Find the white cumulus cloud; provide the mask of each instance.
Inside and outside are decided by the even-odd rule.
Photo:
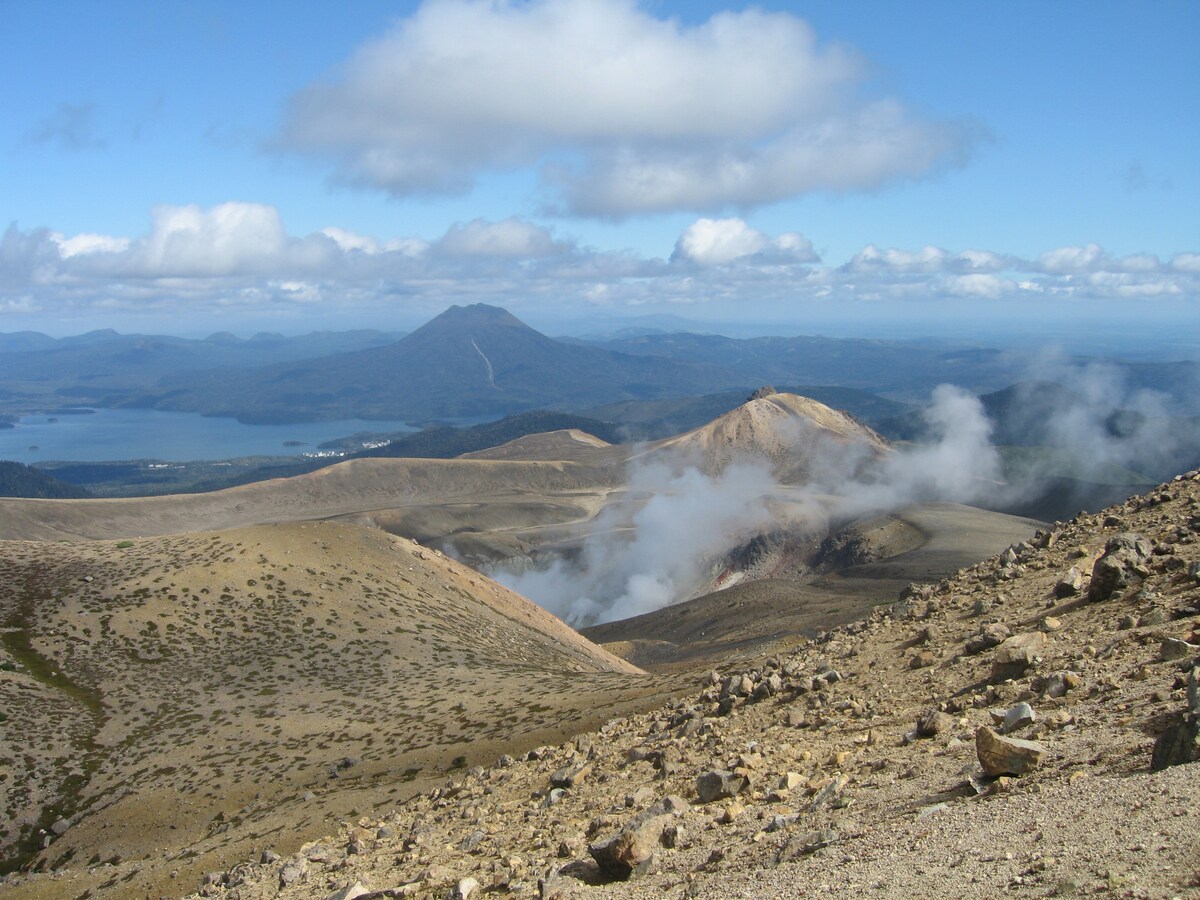
[[[792,14],[752,9],[720,13],[696,26],[658,17],[633,0],[429,0],[380,38],[360,47],[338,70],[294,96],[278,145],[331,160],[339,180],[405,195],[463,193],[484,173],[539,167],[552,206],[567,212],[610,219],[650,212],[746,208],[811,191],[873,189],[897,179],[920,177],[941,163],[961,161],[971,140],[959,124],[925,120],[893,97],[869,97],[863,89],[868,64],[852,48],[819,42],[811,26]]]
[[[147,273],[213,275],[259,269],[265,264],[270,265],[283,251],[288,239],[281,219],[275,207],[256,203],[228,202],[206,209],[195,206],[157,206],[152,211],[152,229],[147,238],[133,246],[133,263]]]
[[[699,266],[718,266],[753,257],[762,262],[814,262],[818,259],[809,240],[799,233],[789,232],[773,238],[750,226],[741,218],[708,219],[701,218],[688,227],[676,242],[672,260],[689,262]]]

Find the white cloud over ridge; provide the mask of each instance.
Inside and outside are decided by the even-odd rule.
[[[816,262],[820,259],[813,250],[811,242],[799,233],[791,232],[772,238],[751,227],[741,218],[712,219],[701,218],[686,229],[676,243],[671,260],[688,262],[700,266],[726,265],[750,257],[765,262],[783,262],[802,263]]]
[[[912,250],[869,245],[841,266],[820,261],[807,237],[796,231],[770,235],[740,218],[698,219],[683,230],[669,259],[590,249],[523,218],[457,223],[440,236],[380,238],[333,226],[303,237],[289,234],[276,208],[265,204],[230,202],[211,207],[161,206],[152,209],[149,231],[141,237],[82,234],[70,236],[44,229],[24,231],[13,225],[0,237],[0,320],[83,312],[285,310],[301,305],[315,312],[383,311],[405,302],[432,313],[451,303],[478,300],[512,305],[518,310],[534,305],[581,309],[714,304],[876,303],[936,300],[972,307],[1024,298],[1047,302],[1119,301],[1128,304],[1200,298],[1200,253],[1182,253],[1166,260],[1146,253],[1116,258],[1097,246],[1056,248],[1028,260],[980,249],[953,251],[931,245]]]
[[[483,173],[539,167],[550,206],[564,213],[605,218],[664,212],[744,209],[813,191],[870,191],[900,179],[923,177],[937,166],[962,161],[972,140],[961,124],[924,120],[893,97],[869,98],[862,88],[868,65],[851,47],[821,44],[809,24],[790,14],[753,9],[720,13],[695,27],[657,18],[633,0],[429,0],[382,38],[365,44],[330,77],[296,94],[277,142],[280,148],[328,158],[341,181],[407,196],[465,193]]]

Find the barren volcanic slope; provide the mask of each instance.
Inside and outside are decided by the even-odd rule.
[[[757,456],[770,461],[778,479],[785,484],[805,483],[812,475],[811,466],[831,451],[856,454],[864,460],[882,455],[889,450],[884,440],[850,416],[809,398],[787,393],[772,393],[755,397],[704,426],[651,445],[655,452],[672,452],[701,461],[706,471],[719,472],[733,460]]]
[[[405,459],[364,459],[346,462],[300,476],[271,480],[204,494],[96,500],[85,502],[0,498],[0,540],[116,539],[278,522],[289,522],[395,511],[394,515],[412,518],[413,537],[431,532],[420,519],[427,512],[452,523],[443,534],[469,527],[472,511],[489,505],[494,511],[510,505],[527,506],[531,499],[541,502],[544,518],[571,520],[583,515],[577,505],[620,485],[620,466],[595,466],[558,462],[505,462]]]
[[[287,859],[249,862],[211,877],[199,895],[249,900],[348,897],[534,896],[564,898],[891,897],[1197,896],[1200,881],[1194,831],[1200,791],[1194,764],[1149,771],[1154,740],[1199,705],[1200,551],[1200,473],[1192,473],[1116,508],[1043,531],[1035,538],[791,651],[696,679],[689,695],[650,713],[614,719],[595,733],[461,774],[383,815],[361,815]]]
[[[169,872],[179,872],[178,892],[217,864],[229,865],[268,845],[288,849],[330,827],[325,817],[400,799],[451,768],[576,732],[616,708],[642,705],[664,685],[602,651],[532,604],[434,552],[378,530],[330,523],[264,527],[113,542],[7,542],[0,544],[0,761],[5,855],[10,863],[33,843],[48,845],[34,861],[37,868],[71,869],[70,877],[25,886],[32,896],[78,896],[87,889],[116,888],[121,895],[172,893]]]

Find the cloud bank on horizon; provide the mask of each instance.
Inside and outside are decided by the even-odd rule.
[[[186,308],[191,313],[299,305],[320,306],[332,314],[345,307],[375,307],[382,313],[400,297],[433,305],[478,297],[521,305],[545,296],[594,308],[637,307],[654,302],[680,306],[724,299],[792,302],[918,300],[941,297],[980,301],[1026,298],[1109,300],[1196,297],[1200,292],[1200,254],[1110,256],[1097,245],[1055,248],[1028,260],[980,249],[952,250],[929,246],[914,250],[868,246],[840,265],[821,262],[810,240],[797,232],[768,236],[737,217],[697,220],[682,232],[669,259],[645,258],[629,252],[602,252],[556,236],[549,228],[517,218],[456,224],[441,236],[377,238],[334,226],[306,236],[289,235],[276,208],[264,204],[229,202],[211,208],[162,206],[153,209],[149,233],[138,237],[91,234],[65,235],[45,229],[24,230],[11,225],[0,239],[0,311],[73,315],[97,308],[109,311]]]
[[[427,0],[402,6],[386,26],[344,42],[336,63],[294,68],[275,92],[256,138],[222,165],[176,165],[180,184],[135,208],[127,198],[120,219],[150,215],[146,230],[13,222],[0,233],[0,330],[79,322],[256,320],[320,327],[322,317],[375,325],[424,318],[451,303],[477,299],[504,304],[520,314],[681,311],[707,318],[776,321],[860,303],[860,319],[887,305],[904,311],[930,300],[941,310],[1005,315],[1005,302],[1136,306],[1165,315],[1200,297],[1200,251],[1186,222],[1171,220],[1134,253],[1078,229],[1015,253],[1004,239],[982,241],[939,226],[946,201],[929,202],[1015,140],[967,103],[937,105],[842,37],[792,13],[737,4],[706,17],[685,4],[606,0]],[[0,127],[32,164],[65,176],[82,159],[94,160],[100,183],[135,144],[114,130],[108,97],[80,96],[81,78],[63,79],[60,97]],[[1110,181],[1147,208],[1195,190],[1194,172],[1167,172],[1143,148],[1122,158]],[[195,34],[175,30],[180,65],[165,69],[165,87],[130,114],[127,132],[145,142],[170,119]],[[1062,113],[1063,128],[1021,136],[1025,152],[1056,159],[1061,185],[1077,180],[1076,159],[1054,150],[1075,125]],[[213,14],[265,43],[286,40],[253,12],[216,5]],[[964,221],[985,222],[1002,187],[979,193],[981,175],[952,211]],[[950,55],[958,70],[922,70],[919,49],[887,59],[942,86],[971,61]],[[1046,198],[1032,174],[1026,185],[1014,157],[1004,183],[1024,196]],[[205,126],[209,151],[241,126],[232,118]],[[362,222],[364,196],[390,210]],[[287,27],[303,28],[307,8],[301,3]],[[1159,9],[1200,24],[1186,6]],[[113,16],[133,16],[134,7],[116,0]],[[19,170],[10,170],[0,186],[20,187]],[[314,184],[335,200],[314,203]],[[261,175],[263,159],[277,166],[272,178]],[[989,72],[987,90],[1009,80]]]

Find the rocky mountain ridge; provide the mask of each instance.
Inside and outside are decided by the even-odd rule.
[[[529,896],[542,898],[888,896],[911,893],[956,897],[1110,895],[1137,897],[1194,896],[1200,888],[1193,828],[1200,786],[1188,761],[1196,759],[1200,688],[1200,472],[1191,472],[1100,514],[1079,516],[929,587],[915,587],[897,602],[752,664],[698,676],[693,690],[653,712],[611,720],[596,732],[467,770],[396,808],[364,816],[280,859],[268,841],[243,865],[207,875],[196,896],[240,899]]]

